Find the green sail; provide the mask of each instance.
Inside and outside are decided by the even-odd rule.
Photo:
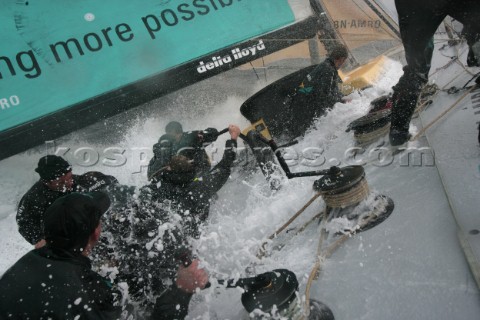
[[[0,133],[7,130],[82,103],[102,109],[102,103],[95,103],[95,98],[155,76],[211,53],[295,22],[295,17],[287,0],[193,0],[173,1],[85,0],[79,1],[32,0],[28,1],[5,1],[0,7],[1,42],[0,53]],[[211,60],[198,64],[199,73],[216,67],[215,61]],[[234,52],[227,51],[221,56],[217,64],[235,59]],[[164,77],[156,79],[167,83],[170,78]],[[173,90],[176,84],[172,83],[168,86]]]

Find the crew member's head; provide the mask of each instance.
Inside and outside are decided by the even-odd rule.
[[[165,130],[166,134],[172,137],[178,142],[182,136],[183,132],[183,130],[182,126],[179,122],[175,121],[171,121],[166,125]]]
[[[39,159],[38,165],[35,171],[39,174],[41,179],[49,189],[62,192],[70,191],[72,190],[74,182],[73,180],[72,167],[66,160],[59,156],[53,155],[48,155]]]
[[[114,177],[110,175],[106,175],[101,172],[95,171],[89,171],[77,177],[76,182],[78,187],[82,188],[85,191],[99,191],[104,190],[108,187],[114,185],[119,184],[118,180]]]
[[[110,199],[106,193],[96,191],[87,193],[78,193],[76,192],[60,197],[46,210],[44,220],[44,227],[45,239],[48,246],[76,252],[88,255],[100,236],[101,229],[100,222],[101,216],[110,208]]]
[[[192,182],[195,178],[195,169],[194,164],[192,160],[183,155],[174,155],[170,160],[166,166],[161,170],[156,173],[152,178],[154,181],[163,180],[178,185],[185,186]]]
[[[329,58],[334,62],[336,68],[338,69],[344,64],[348,57],[348,52],[347,48],[343,45],[342,44],[338,44],[333,47],[333,48],[329,54]]]

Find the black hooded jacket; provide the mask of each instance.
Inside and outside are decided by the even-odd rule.
[[[100,239],[91,255],[95,268],[110,270],[115,283],[125,282],[128,286],[129,296],[136,306],[139,313],[143,315],[148,314],[152,310],[157,297],[170,287],[175,279],[176,273],[180,264],[189,262],[191,258],[191,251],[181,229],[181,220],[160,203],[156,203],[150,188],[137,189],[134,187],[117,184],[106,187],[104,191],[109,194],[112,204],[109,212],[102,217],[102,233]]]
[[[33,185],[21,199],[18,206],[18,209],[16,218],[19,232],[27,241],[33,245],[44,238],[43,229],[43,217],[46,210],[56,199],[73,191],[60,192],[52,190],[46,186],[42,180],[39,180]],[[80,177],[74,174],[73,178],[75,182]],[[75,183],[73,190],[79,189]]]
[[[84,256],[60,249],[47,246],[30,251],[21,258],[9,269],[3,275],[0,279],[0,319],[78,319],[119,319],[123,308],[114,305],[115,296],[120,294],[113,289],[108,281],[91,270],[90,260]]]
[[[155,202],[162,203],[170,207],[175,212],[182,217],[184,226],[184,234],[191,236],[198,237],[199,233],[198,229],[201,223],[207,219],[212,198],[216,193],[226,182],[231,172],[231,168],[236,157],[236,150],[237,144],[235,140],[227,140],[224,153],[221,161],[209,172],[199,177],[195,177],[195,172],[187,173],[179,173],[163,171],[158,181],[146,186],[151,190],[152,198]]]
[[[208,128],[202,131],[199,130],[184,132],[178,142],[173,139],[170,135],[166,134],[162,135],[153,147],[153,156],[149,163],[147,174],[149,179],[157,172],[167,165],[173,155],[183,155],[194,161],[194,164],[197,174],[202,174],[208,172],[211,168],[210,160],[204,148],[217,139],[218,135],[218,131],[214,128]]]
[[[343,96],[339,89],[339,85],[342,81],[338,74],[338,72],[334,62],[331,58],[327,58],[309,73],[297,90],[297,94],[306,96],[311,98],[311,103],[317,106],[322,110],[332,108],[335,103],[340,102]]]
[[[79,175],[73,175],[74,184],[71,191],[60,192],[52,190],[46,186],[42,180],[37,181],[20,200],[16,218],[19,232],[27,241],[33,245],[44,238],[43,225],[44,213],[49,206],[58,198],[72,192],[78,192],[93,191],[104,185],[117,181],[114,177],[101,174],[101,173],[92,171]]]
[[[306,124],[301,128],[296,128],[299,134],[304,134],[314,119],[323,115],[335,105],[335,103],[340,102],[344,96],[340,91],[339,86],[342,82],[334,63],[331,58],[327,58],[308,74],[302,82],[296,89],[291,102],[292,106],[301,106],[301,108],[295,108],[296,112],[291,112],[295,121],[293,123]]]
[[[211,198],[225,183],[230,175],[231,167],[236,156],[236,141],[228,140],[222,160],[204,177],[195,178],[195,172],[180,174],[162,174],[159,180],[138,190],[132,187],[117,185],[108,186],[105,190],[109,195],[113,205],[102,221],[102,237],[91,255],[95,266],[118,271],[115,282],[127,282],[130,296],[139,307],[138,312],[146,316],[153,310],[153,306],[163,314],[177,314],[175,310],[182,314],[186,312],[191,295],[180,291],[173,285],[178,267],[182,263],[186,265],[191,261],[192,255],[187,237],[198,234],[198,225],[207,217]]]

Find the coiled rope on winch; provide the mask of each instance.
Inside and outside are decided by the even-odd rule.
[[[424,86],[419,96],[413,117],[418,116],[432,101],[431,97],[435,96],[438,92],[443,91],[449,94],[455,93],[459,91],[463,89],[467,89],[462,96],[458,99],[446,110],[428,124],[418,133],[409,140],[411,141],[415,141],[428,130],[428,129],[462,101],[469,93],[478,88],[478,84],[467,88],[465,85],[462,89],[453,88],[445,89],[441,89],[434,84],[429,84]],[[361,146],[377,140],[386,135],[390,130],[389,114],[384,114],[384,119],[388,119],[387,123],[379,128],[375,128],[375,123],[383,120],[375,116],[376,112],[372,114],[369,114],[356,120],[350,124],[347,130],[354,129],[354,138],[356,143]],[[371,125],[371,129],[365,129],[370,125]]]
[[[355,186],[345,191],[337,190],[326,192],[319,191],[328,207],[335,208],[344,208],[358,203],[367,198],[370,192],[368,184],[365,178],[362,178]]]
[[[387,96],[383,96],[376,99],[371,102],[371,111],[366,115],[350,123],[347,129],[347,132],[353,129],[354,133],[354,140],[358,146],[363,146],[379,139],[387,134],[390,130],[391,125],[390,121],[392,100]],[[426,99],[437,93],[439,89],[435,84],[428,84],[423,87],[418,99],[417,100],[417,105],[414,112],[414,116],[418,115],[425,107],[431,103],[431,99]]]
[[[371,110],[365,115],[351,122],[348,126],[346,132],[353,130],[354,134],[354,139],[357,145],[361,146],[370,143],[370,142],[378,139],[388,133],[390,126],[390,118],[391,112],[390,108],[391,102],[389,96],[383,96],[376,99],[371,102]]]
[[[370,190],[367,182],[365,178],[365,173],[362,166],[350,166],[342,168],[331,167],[323,178],[316,180],[313,187],[317,192],[309,201],[284,224],[267,238],[268,240],[263,242],[257,253],[257,258],[262,259],[266,253],[266,246],[269,240],[273,239],[277,236],[284,230],[307,209],[314,200],[321,196],[326,205],[326,209],[333,208],[345,208],[359,203],[367,198],[370,194]],[[295,235],[305,228],[305,224]],[[309,224],[313,219],[306,223]],[[319,215],[314,216],[318,217]]]
[[[341,168],[335,167],[330,168],[329,174],[314,182],[314,189],[321,194],[327,206],[331,208],[344,208],[358,203],[367,198],[370,192],[365,176],[365,172],[362,166],[349,166]]]
[[[390,123],[387,124],[387,125],[371,132],[365,133],[354,133],[354,138],[356,142],[360,145],[368,144],[370,142],[374,140],[376,140],[385,135],[390,131]]]
[[[342,168],[331,167],[323,177],[315,181],[313,188],[317,193],[279,229],[269,237],[270,240],[274,238],[298,217],[316,199],[320,196],[325,200],[325,205],[323,212],[316,215],[295,232],[294,236],[301,232],[313,221],[317,218],[320,218],[320,237],[315,256],[315,263],[309,275],[305,292],[305,302],[303,312],[296,313],[300,318],[295,317],[294,319],[298,319],[305,320],[309,318],[310,306],[310,289],[313,282],[318,276],[323,263],[337,248],[353,234],[366,228],[373,227],[369,224],[377,222],[377,224],[385,219],[378,218],[383,215],[388,216],[393,210],[393,201],[384,196],[380,196],[375,198],[377,204],[373,206],[373,210],[364,216],[359,215],[359,220],[357,227],[353,228],[344,234],[338,239],[324,248],[324,243],[328,237],[327,224],[330,220],[331,216],[335,216],[338,212],[337,208],[344,208],[351,207],[356,208],[357,205],[368,198],[370,194],[370,190],[365,177],[365,172],[362,166],[350,166]],[[264,242],[257,255],[260,260],[266,253],[264,245],[268,242]]]

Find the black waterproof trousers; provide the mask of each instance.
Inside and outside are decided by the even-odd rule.
[[[480,24],[478,20],[480,16],[480,0],[394,0],[399,18],[399,23],[402,41],[404,46],[407,65],[404,69],[404,73],[394,88],[391,131],[408,132],[408,127],[416,105],[417,100],[423,86],[428,80],[428,74],[430,69],[433,50],[433,36],[438,27],[447,15],[461,22],[464,26],[463,32],[470,47],[480,38]]]

